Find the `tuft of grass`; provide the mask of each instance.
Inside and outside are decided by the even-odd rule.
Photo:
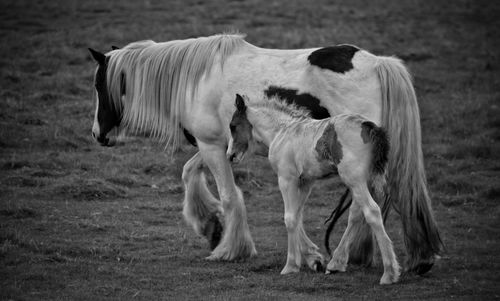
[[[484,141],[466,140],[464,141],[457,142],[448,147],[445,157],[451,159],[496,159],[500,158],[500,145],[496,145],[493,143]]]
[[[20,175],[16,175],[18,176],[14,176],[8,177],[1,182],[3,182],[2,184],[7,186],[28,187],[39,187],[45,185],[44,181],[40,179],[29,177],[31,176]]]
[[[489,188],[481,193],[482,196],[489,200],[494,201],[498,201],[500,198],[500,187],[496,186],[498,187],[493,187]]]
[[[2,165],[2,169],[5,170],[14,170],[24,168],[28,168],[33,167],[33,163],[32,163],[28,161],[11,161],[3,164]]]
[[[28,208],[18,208],[14,209],[4,209],[0,210],[0,215],[1,215],[5,217],[9,217],[14,219],[18,219],[33,218],[39,216],[39,215],[35,210]]]
[[[62,184],[52,189],[54,194],[57,196],[67,196],[77,201],[87,201],[108,200],[125,198],[128,194],[126,189],[117,186],[109,182],[98,179],[82,179],[81,182],[66,184]]]

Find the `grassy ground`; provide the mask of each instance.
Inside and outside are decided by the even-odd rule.
[[[0,6],[0,299],[145,299],[405,299],[494,299],[500,297],[500,205],[500,84],[499,69],[500,4],[491,1],[363,1],[263,1],[138,1],[4,1]],[[92,83],[94,68],[86,47],[105,50],[141,39],[169,40],[207,35],[236,29],[248,34],[247,41],[263,47],[292,48],[348,43],[355,44],[379,54],[395,54],[405,59],[414,76],[421,109],[426,167],[436,215],[447,249],[431,273],[424,277],[405,275],[399,284],[383,287],[377,284],[382,272],[380,264],[372,268],[350,267],[347,273],[327,276],[306,271],[293,275],[279,276],[286,257],[286,233],[282,220],[282,203],[275,178],[264,160],[255,158],[236,169],[237,179],[245,193],[250,225],[259,253],[257,258],[243,263],[207,262],[202,259],[209,254],[206,243],[184,224],[181,215],[182,191],[180,176],[183,164],[195,151],[188,148],[171,158],[162,151],[162,147],[147,139],[131,138],[121,147],[101,148],[92,141],[90,133],[94,109]],[[306,227],[314,241],[320,243],[324,232],[323,223],[341,192],[338,181],[318,183],[307,209]],[[394,239],[400,261],[405,262],[398,216],[391,215],[388,234]],[[338,243],[344,219],[331,240]]]

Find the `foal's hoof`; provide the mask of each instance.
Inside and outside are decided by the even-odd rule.
[[[398,282],[399,278],[399,274],[397,273],[384,273],[384,274],[381,279],[380,282],[381,285],[387,285],[392,284]]]
[[[223,228],[216,214],[212,214],[210,218],[206,223],[202,234],[206,237],[209,242],[210,246],[210,250],[214,250],[220,242],[220,241],[222,237]]]
[[[346,272],[347,264],[338,260],[331,260],[326,268],[326,274],[341,272]]]
[[[291,274],[294,273],[298,273],[300,270],[300,268],[296,266],[286,265],[283,269],[280,274],[283,275]]]

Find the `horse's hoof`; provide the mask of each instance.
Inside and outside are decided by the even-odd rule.
[[[411,271],[415,272],[418,275],[422,275],[428,272],[433,267],[434,263],[432,262],[426,262],[418,265]]]
[[[203,234],[207,239],[209,242],[210,246],[210,250],[214,250],[220,242],[220,241],[222,237],[223,228],[216,214],[212,214],[210,218],[206,223],[204,228],[203,229]]]
[[[435,256],[430,257],[430,258],[419,261],[416,265],[412,267],[413,266],[408,267],[407,272],[414,273],[418,275],[422,275],[430,271],[434,264],[437,257]]]
[[[393,283],[392,281],[388,279],[383,279],[383,277],[380,281],[380,285],[389,285]]]
[[[206,257],[205,256],[205,260],[210,261],[218,261],[221,259],[213,254],[211,255],[210,255]]]
[[[320,260],[316,260],[314,264],[313,265],[313,269],[317,272],[325,272],[326,268],[325,267]]]

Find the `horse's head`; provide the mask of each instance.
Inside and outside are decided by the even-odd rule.
[[[234,163],[239,163],[243,158],[249,147],[250,142],[252,139],[252,126],[247,117],[247,108],[244,101],[243,97],[238,94],[237,93],[235,101],[236,110],[233,115],[230,123],[231,139],[228,148],[227,152],[227,156],[230,161]]]
[[[121,116],[112,100],[108,89],[107,76],[109,57],[102,53],[89,48],[90,53],[97,63],[98,64],[95,75],[94,85],[97,93],[96,108],[92,131],[92,135],[102,146],[110,146],[114,145],[114,141],[110,141],[107,135],[112,129],[120,125]]]

